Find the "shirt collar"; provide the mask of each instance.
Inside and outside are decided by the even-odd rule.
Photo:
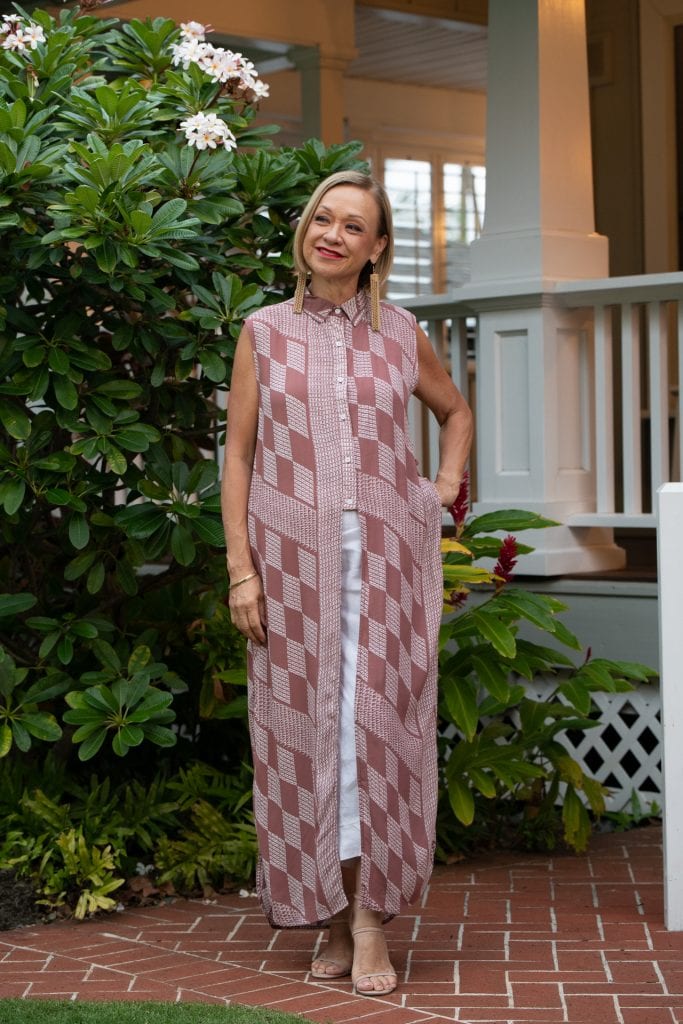
[[[327,299],[313,296],[307,290],[304,297],[304,312],[320,323],[325,322],[329,316],[340,309],[354,326],[362,322],[370,322],[370,309],[369,296],[365,290],[361,289],[353,296],[341,304],[336,304]]]

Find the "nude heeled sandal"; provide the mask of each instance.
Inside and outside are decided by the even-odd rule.
[[[372,972],[365,972],[354,975],[352,971],[352,979],[353,993],[359,995],[374,997],[379,996],[386,996],[392,993],[396,989],[398,980],[397,975],[390,963],[389,969]],[[370,990],[358,989],[358,983],[363,980],[371,979],[378,977],[394,977],[394,982],[387,987],[382,989],[374,989]],[[365,933],[372,932],[383,934],[383,928],[379,926],[363,926],[365,927],[352,928],[351,933],[354,939],[358,935]]]
[[[310,973],[312,978],[319,980],[326,980],[331,981],[348,976],[351,972],[352,968],[352,958],[337,958],[323,954],[315,957],[311,965]],[[338,969],[332,973],[314,969],[313,963],[333,965],[332,966]],[[346,919],[334,920],[329,923],[334,924],[348,923]]]

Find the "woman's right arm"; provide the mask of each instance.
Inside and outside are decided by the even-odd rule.
[[[258,424],[258,392],[249,333],[245,326],[240,333],[235,352],[228,405],[224,464],[221,485],[221,504],[227,551],[227,566],[231,584],[229,604],[233,624],[249,639],[260,644],[265,643],[265,604],[261,579],[255,572],[249,539],[247,510]],[[252,578],[235,585],[252,574]]]

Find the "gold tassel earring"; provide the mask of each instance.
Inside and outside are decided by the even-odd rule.
[[[302,271],[297,271],[297,279],[294,297],[294,305],[293,309],[294,313],[299,314],[303,313],[303,306],[305,293],[307,282],[307,274]]]
[[[380,328],[380,285],[379,278],[375,271],[375,265],[372,263],[372,271],[370,277],[370,292],[371,314],[371,326],[374,331],[379,332]]]

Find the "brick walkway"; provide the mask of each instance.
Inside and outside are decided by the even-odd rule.
[[[348,978],[333,984],[310,981],[307,971],[318,932],[271,932],[253,899],[227,895],[209,903],[182,900],[162,907],[129,911],[82,924],[57,924],[0,933],[0,992],[3,996],[56,997],[71,999],[138,999],[256,1004],[299,1014],[317,1023],[362,1021],[371,1024],[413,1024],[448,1021],[505,1024],[670,1024],[683,1021],[683,933],[667,933],[663,926],[660,830],[652,829],[596,837],[587,857],[500,854],[436,870],[422,907],[386,927],[393,959],[400,974],[400,988],[388,999],[353,997]]]

